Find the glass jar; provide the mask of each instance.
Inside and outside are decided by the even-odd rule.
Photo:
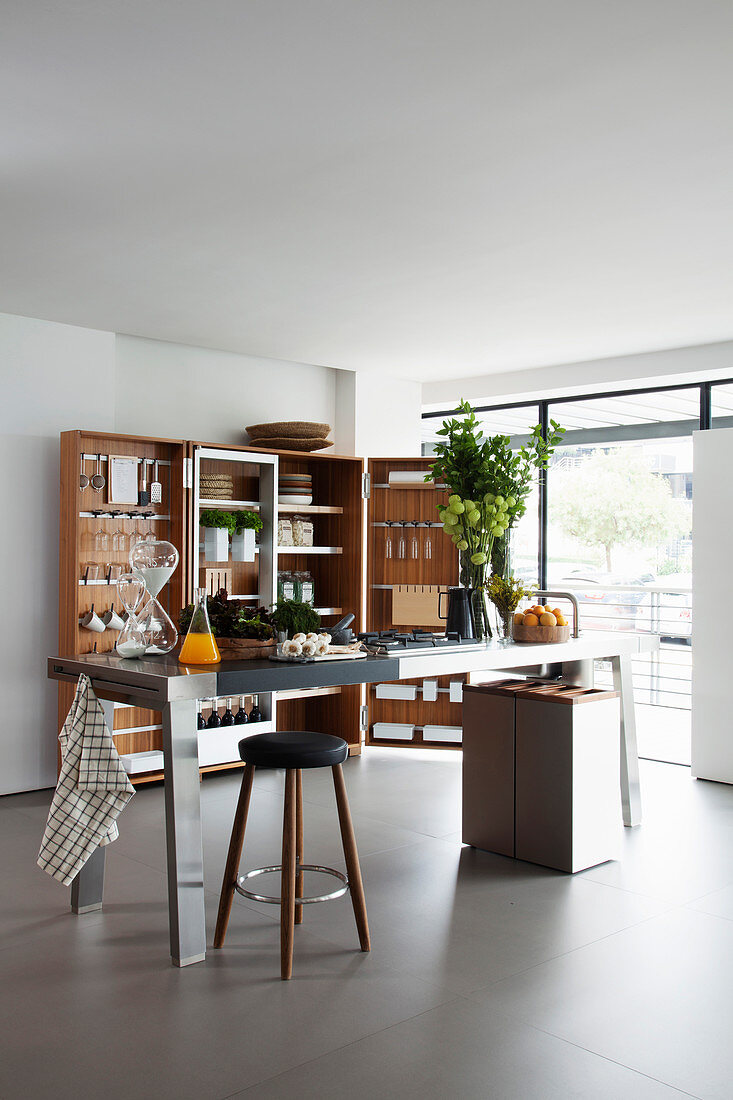
[[[313,606],[314,604],[314,580],[312,574],[308,571],[299,571],[294,574],[296,585],[296,599],[301,602]]]
[[[313,523],[305,517],[300,515],[294,515],[292,518],[292,527],[293,545],[308,547],[313,547],[314,531]]]
[[[293,540],[293,525],[290,519],[286,517],[282,517],[278,519],[278,546],[290,546],[294,545]]]

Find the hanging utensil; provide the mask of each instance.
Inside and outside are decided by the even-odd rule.
[[[153,471],[153,480],[150,484],[150,503],[155,504],[162,504],[162,485],[158,478],[159,474],[158,469],[159,464],[157,458],[154,462]]]
[[[84,469],[84,453],[82,452],[80,456],[80,466],[79,487],[82,492],[90,485],[90,480]]]
[[[138,498],[138,504],[141,506],[147,506],[150,502],[150,494],[147,488],[147,466],[148,460],[144,457],[141,461],[141,481]]]
[[[101,455],[97,453],[97,460],[96,471],[91,480],[92,489],[96,492],[101,492],[104,488],[106,484],[106,479],[101,472]]]

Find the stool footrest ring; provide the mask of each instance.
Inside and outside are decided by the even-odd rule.
[[[313,904],[335,899],[344,895],[349,889],[348,877],[338,870],[323,866],[297,863],[297,871],[308,871],[331,875],[341,881],[343,885],[332,892],[324,894],[299,897],[295,899],[296,905]],[[264,903],[281,905],[281,896],[262,895],[247,889],[243,884],[250,879],[265,874],[282,872],[282,864],[254,869],[238,877],[235,889],[239,894],[252,900]]]

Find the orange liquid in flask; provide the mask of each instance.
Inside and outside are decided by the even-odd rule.
[[[179,662],[188,664],[199,665],[217,663],[222,660],[214,637],[209,633],[189,633],[186,637],[179,658]]]

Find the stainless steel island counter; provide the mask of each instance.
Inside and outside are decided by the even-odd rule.
[[[616,688],[621,692],[621,790],[625,825],[639,825],[641,814],[631,666],[631,655],[654,648],[656,640],[629,634],[588,633],[555,645],[516,644],[465,645],[435,650],[428,649],[348,661],[320,661],[309,664],[286,664],[268,661],[226,661],[210,670],[181,666],[175,657],[156,657],[132,661],[105,655],[48,658],[48,676],[54,679],[75,681],[81,673],[89,676],[106,714],[110,728],[114,701],[147,707],[162,713],[171,962],[180,967],[204,960],[206,949],[196,701],[207,697],[379,682],[466,672],[480,680],[482,674],[515,670],[525,672],[550,665],[569,683],[592,685],[593,659],[610,659]],[[77,914],[101,908],[105,849],[99,847],[72,884],[72,907]]]

